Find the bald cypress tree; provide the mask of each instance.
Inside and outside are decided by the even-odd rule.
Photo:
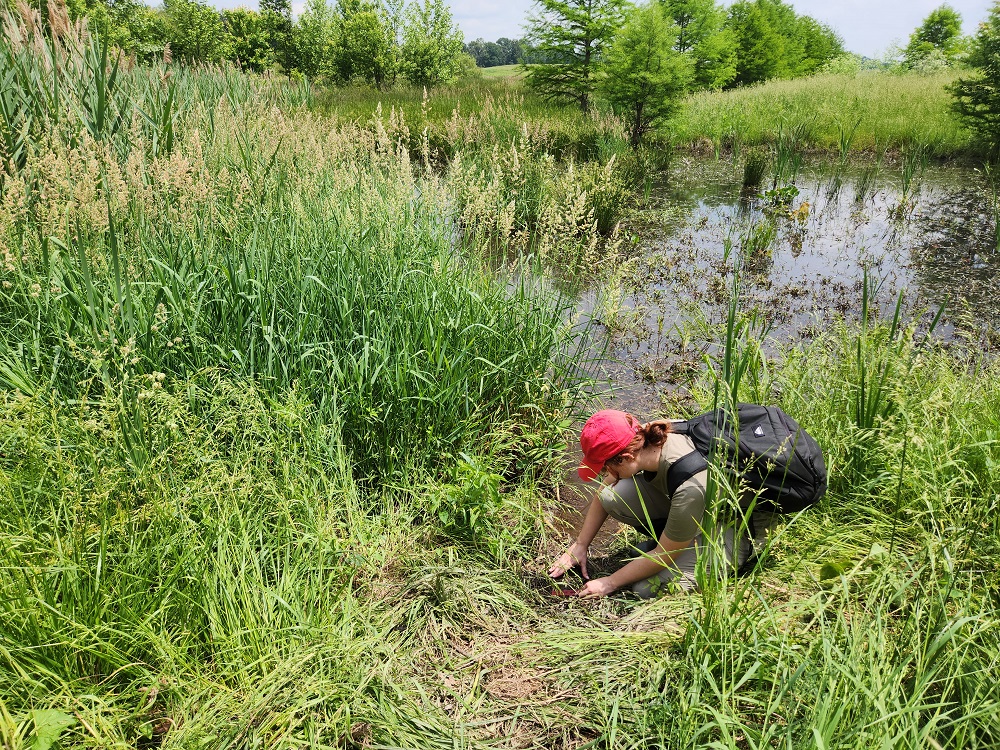
[[[968,62],[973,73],[958,80],[950,90],[955,98],[953,105],[956,112],[969,126],[986,147],[992,160],[1000,159],[1000,2],[993,2],[987,20],[981,24],[972,44],[972,48]]]
[[[625,12],[630,4],[625,0],[536,0],[534,9],[528,19],[528,40],[532,47],[532,57],[539,62],[527,66],[526,84],[547,100],[576,102],[585,113],[589,110],[596,83],[595,73],[602,50],[623,22]]]
[[[635,148],[639,147],[645,134],[668,120],[677,110],[692,76],[693,67],[691,57],[675,49],[679,29],[664,13],[658,4],[650,3],[634,9],[625,24],[608,47],[602,61],[602,86],[604,94],[616,112],[624,116],[630,124],[630,143]]]

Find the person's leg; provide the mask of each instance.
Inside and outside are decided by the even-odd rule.
[[[739,564],[738,575],[746,575],[753,571],[767,555],[769,550],[771,528],[778,519],[778,515],[769,511],[758,511],[754,510],[746,530],[748,538],[746,542],[748,550],[744,560]]]
[[[673,582],[684,591],[692,591],[696,588],[695,579],[695,568],[697,556],[697,546],[693,546],[675,556],[671,565],[666,567],[659,573],[651,578],[640,581],[632,585],[632,591],[641,598],[646,599],[655,597],[662,591],[665,586]],[[701,534],[695,540],[695,545],[701,544]]]
[[[665,525],[667,512],[669,505],[665,497],[655,488],[639,476],[619,480],[615,485],[603,488],[600,493],[600,502],[611,517],[636,529],[641,533],[654,539],[658,539]]]
[[[642,598],[653,598],[668,584],[672,582],[684,591],[694,591],[696,587],[696,568],[698,557],[707,551],[703,534],[699,534],[693,542],[693,546],[679,553],[674,559],[672,563],[655,576],[632,585],[632,590]],[[739,536],[740,543],[737,549],[734,543],[737,538],[737,528],[731,524],[717,528],[715,538],[726,565],[732,565],[737,569],[749,558],[752,548],[751,540],[745,528]],[[734,554],[737,560],[734,565]]]

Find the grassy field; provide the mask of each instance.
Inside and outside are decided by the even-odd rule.
[[[777,141],[780,131],[791,132],[804,148],[838,152],[847,138],[851,150],[872,153],[887,149],[899,151],[918,144],[937,157],[949,157],[975,153],[975,147],[970,134],[949,111],[950,96],[944,88],[956,79],[956,73],[946,72],[929,75],[870,72],[857,75],[819,75],[801,79],[768,82],[755,86],[724,92],[704,92],[689,98],[671,129],[679,144],[693,144],[704,138],[725,148]]]
[[[592,159],[569,158],[551,132],[569,113],[531,118],[490,94],[477,117],[456,123],[448,161],[435,161],[421,121],[392,116],[392,105],[360,115],[362,93],[342,112],[307,89],[224,70],[137,67],[112,77],[95,43],[34,39],[26,38],[0,40],[1,69],[11,71],[0,206],[0,747],[450,748],[993,748],[1000,742],[998,575],[1000,540],[1000,373],[972,340],[936,345],[904,325],[846,323],[765,358],[735,293],[730,330],[698,330],[730,356],[708,361],[693,396],[709,405],[720,385],[731,397],[778,402],[802,421],[827,450],[832,490],[823,505],[782,526],[764,571],[741,580],[703,578],[703,593],[642,603],[621,595],[593,603],[551,598],[542,571],[567,541],[554,524],[566,440],[593,400],[584,369],[595,337],[540,272],[603,272],[617,248],[616,218],[631,199],[613,118],[598,119]],[[625,535],[594,552],[594,567],[607,570],[623,555]]]
[[[495,78],[519,78],[523,75],[521,66],[516,64],[512,65],[495,66],[487,68],[482,68],[478,69],[479,74],[484,78],[490,79]]]
[[[946,87],[956,79],[957,73],[901,74],[874,71],[853,75],[820,75],[794,80],[778,80],[731,91],[692,94],[662,135],[663,141],[682,148],[738,150],[750,145],[791,141],[799,150],[850,154],[861,161],[883,151],[898,153],[917,148],[937,158],[982,158],[970,132],[956,120],[949,108],[951,99]],[[519,77],[498,73],[436,89],[428,95],[423,89],[402,87],[383,92],[353,87],[327,90],[317,96],[314,106],[323,113],[364,123],[373,119],[380,104],[383,115],[397,110],[415,134],[428,127],[431,139],[455,149],[496,143],[463,136],[463,122],[489,119],[502,143],[511,142],[526,122],[532,130],[546,129],[565,142],[613,141],[616,151],[625,151],[624,125],[599,106],[597,114],[586,118],[573,106],[553,105],[526,91]]]

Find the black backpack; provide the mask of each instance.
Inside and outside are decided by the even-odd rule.
[[[719,409],[670,426],[673,432],[688,435],[695,445],[696,450],[678,459],[667,472],[667,491],[671,498],[681,484],[708,467],[708,462],[713,456],[757,498],[755,508],[783,513],[795,513],[819,501],[827,489],[827,474],[821,449],[816,441],[790,417],[779,408],[740,403],[735,414]]]

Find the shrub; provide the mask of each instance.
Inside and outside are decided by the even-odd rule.
[[[960,78],[950,89],[955,98],[953,105],[954,110],[982,140],[988,149],[990,158],[995,159],[1000,151],[1000,2],[995,2],[986,21],[980,27],[974,41],[969,63],[975,72],[974,76]]]

